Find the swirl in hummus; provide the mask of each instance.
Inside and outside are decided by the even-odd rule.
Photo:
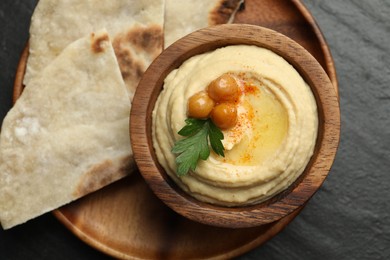
[[[159,96],[153,112],[153,143],[158,160],[169,176],[186,192],[198,200],[224,206],[240,206],[261,202],[288,188],[303,172],[313,153],[317,135],[318,121],[316,102],[309,86],[294,68],[284,59],[270,50],[254,46],[236,45],[222,48],[190,58],[166,77],[163,90]],[[206,161],[200,160],[195,171],[179,178],[176,174],[175,154],[170,151],[176,140],[183,138],[176,133],[184,126],[187,115],[187,102],[192,95],[205,89],[213,80],[227,73],[235,78],[242,92],[237,106],[238,120],[234,128],[223,130],[224,138],[225,158],[212,153]]]

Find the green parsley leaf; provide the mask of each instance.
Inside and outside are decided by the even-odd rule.
[[[223,145],[221,141],[222,140],[224,139],[224,136],[220,129],[210,120],[209,127],[209,137],[211,146],[214,151],[214,152],[223,157],[224,157],[224,149]]]
[[[187,174],[189,170],[195,171],[199,159],[206,160],[210,154],[209,141],[213,150],[219,155],[224,156],[222,141],[224,137],[220,129],[209,119],[204,120],[200,119],[189,118],[185,120],[186,124],[177,134],[187,137],[178,141],[176,141],[171,151],[176,154],[179,154],[176,159],[177,169],[177,176],[183,176]]]
[[[186,125],[177,133],[180,135],[185,136],[189,136],[199,131],[203,126],[206,122],[206,120],[200,120],[192,118],[187,118],[185,121]]]

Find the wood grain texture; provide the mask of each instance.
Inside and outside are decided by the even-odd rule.
[[[331,53],[324,37],[321,31],[313,17],[309,11],[302,3],[300,0],[246,0],[245,8],[242,12],[238,12],[234,21],[236,23],[241,23],[257,25],[272,29],[281,33],[291,38],[302,46],[312,54],[322,66],[325,69],[335,88],[336,93],[338,94],[338,87],[337,74],[334,66],[334,62]]]
[[[181,259],[208,258],[213,259],[230,258],[246,252],[264,243],[283,229],[299,212],[301,208],[278,221],[270,224],[248,229],[229,229],[212,227],[194,222],[181,217],[158,200],[139,175],[135,174],[59,209],[54,211],[54,215],[78,237],[93,247],[114,257],[126,259]],[[246,7],[237,14],[235,23],[246,23],[259,25],[274,29],[290,37],[306,48],[321,64],[330,78],[337,93],[338,90],[336,72],[331,54],[322,34],[311,15],[300,1],[278,0],[246,0]],[[23,89],[23,79],[28,51],[27,47],[21,57],[15,80],[14,93],[14,101],[19,97]]]
[[[13,92],[13,105],[20,96],[24,88],[23,80],[26,69],[27,62],[29,51],[29,44],[27,43],[21,54],[20,60],[15,75],[14,85]]]
[[[139,85],[134,97],[131,114],[130,135],[135,159],[141,173],[155,194],[170,207],[180,214],[192,220],[209,225],[234,228],[252,227],[271,223],[279,220],[305,204],[308,200],[321,185],[327,175],[334,160],[339,141],[340,129],[340,115],[338,99],[330,80],[320,64],[306,50],[286,36],[269,29],[253,25],[233,24],[206,28],[186,36],[169,47],[150,65]],[[152,112],[157,98],[162,89],[164,80],[171,71],[177,68],[190,57],[226,46],[238,44],[253,45],[266,48],[280,55],[293,65],[309,85],[313,92],[317,102],[319,122],[318,136],[313,156],[301,177],[287,190],[267,201],[258,205],[231,208],[213,205],[198,201],[182,191],[168,176],[158,163],[152,142]]]

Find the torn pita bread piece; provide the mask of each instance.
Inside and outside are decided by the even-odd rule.
[[[34,77],[57,56],[61,53],[68,44],[94,31],[106,28],[113,43],[114,49],[120,66],[121,72],[127,87],[130,100],[142,75],[149,65],[162,51],[164,8],[164,0],[150,0],[146,1],[130,0],[113,0],[109,1],[93,0],[69,0],[65,1],[59,0],[40,0],[35,9],[31,20],[29,46],[29,55],[23,84],[28,85],[30,81]]]
[[[233,23],[234,17],[244,0],[205,0],[201,1],[185,0],[178,1],[176,0],[166,0],[165,10],[164,33],[164,48],[166,48],[174,42],[188,34],[193,32],[199,29],[214,25],[220,24]]]
[[[6,116],[3,122],[0,138],[0,220],[3,228],[7,229],[59,207],[98,189],[127,175],[135,166],[132,157],[129,134],[129,124],[130,104],[108,33],[103,31],[83,38],[72,43],[44,69],[29,82],[21,96]]]

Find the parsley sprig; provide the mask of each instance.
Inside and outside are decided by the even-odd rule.
[[[175,154],[180,154],[176,157],[177,171],[177,176],[183,176],[187,174],[189,170],[195,171],[199,159],[206,160],[210,154],[210,146],[216,154],[224,157],[224,148],[221,140],[225,139],[222,132],[210,119],[201,119],[187,118],[185,121],[186,125],[177,133],[180,135],[186,137],[186,138],[176,141],[171,151]]]

